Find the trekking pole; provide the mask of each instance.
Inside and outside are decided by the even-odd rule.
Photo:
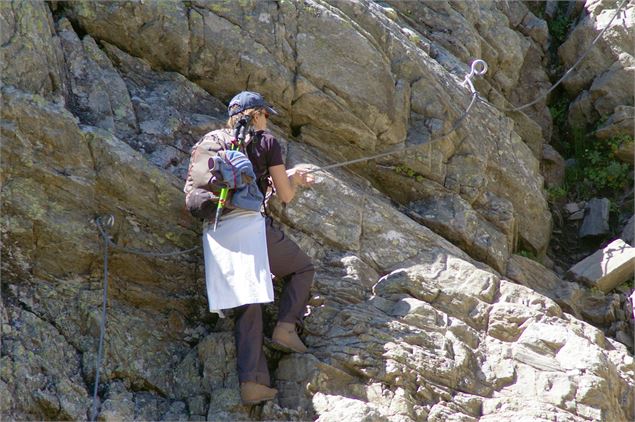
[[[234,138],[231,145],[230,150],[234,150],[239,148],[245,138],[246,130],[249,125],[251,118],[250,116],[245,116],[236,123],[234,134]],[[225,206],[228,195],[229,189],[228,187],[223,187],[220,192],[214,221],[213,230],[215,232],[223,210]]]
[[[215,232],[222,213],[222,211],[225,205],[228,194],[229,189],[227,187],[223,187],[225,188],[222,188],[220,193],[214,221],[213,230]]]

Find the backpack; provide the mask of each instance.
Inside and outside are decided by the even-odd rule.
[[[227,150],[233,139],[229,131],[225,129],[219,129],[206,134],[192,147],[188,172],[184,189],[186,196],[185,201],[186,207],[192,216],[201,219],[213,220],[218,200],[218,196],[223,186],[212,183],[212,173],[209,164],[209,160],[221,153]]]
[[[186,208],[196,218],[211,220],[215,214],[221,189],[225,187],[229,189],[228,196],[224,213],[234,208],[241,208],[259,212],[264,198],[255,181],[255,175],[251,163],[245,153],[226,147],[232,144],[233,138],[228,130],[221,129],[207,133],[197,144],[192,147],[189,169],[184,190],[186,194]]]

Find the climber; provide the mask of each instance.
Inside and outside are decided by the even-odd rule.
[[[206,279],[210,311],[233,308],[237,362],[241,398],[244,404],[254,404],[276,398],[277,390],[270,387],[270,378],[263,348],[263,322],[261,304],[272,301],[271,272],[277,280],[288,278],[280,299],[278,320],[272,334],[271,346],[285,352],[305,353],[307,349],[298,335],[297,328],[301,326],[314,274],[314,268],[310,258],[285,234],[271,217],[243,209],[229,197],[228,206],[223,212],[217,231],[213,232],[210,224],[214,217],[217,187],[208,183],[213,179],[207,164],[200,170],[200,163],[212,163],[206,158],[205,153],[229,149],[228,145],[236,140],[232,135],[238,126],[246,121],[250,128],[240,148],[252,164],[256,185],[265,198],[271,184],[275,193],[282,202],[287,203],[293,199],[297,186],[313,184],[313,177],[300,169],[285,169],[281,147],[277,140],[267,129],[269,114],[277,114],[259,93],[245,91],[236,95],[229,103],[227,128],[208,133],[193,147],[185,190],[187,207],[193,215],[205,218],[204,242]],[[240,249],[256,265],[245,265],[244,255],[237,259],[227,258],[226,244],[232,243],[251,250]],[[222,306],[217,296],[224,297],[228,294],[230,306]],[[260,259],[265,249],[267,254],[265,263]],[[218,279],[229,279],[225,284],[218,284]],[[238,238],[249,237],[249,242],[241,242]],[[226,291],[217,291],[219,285]],[[228,272],[226,265],[233,264]]]

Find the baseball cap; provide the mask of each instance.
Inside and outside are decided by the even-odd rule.
[[[278,114],[265,100],[263,96],[257,92],[243,91],[233,97],[228,106],[228,113],[230,117],[251,108],[265,108],[270,113],[276,115]]]

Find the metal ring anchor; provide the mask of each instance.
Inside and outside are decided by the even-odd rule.
[[[472,94],[476,92],[472,82],[472,77],[477,76],[482,76],[487,72],[488,68],[487,63],[481,59],[477,59],[472,62],[471,66],[470,71],[465,77],[461,85],[465,86],[469,89]]]
[[[486,62],[481,59],[477,59],[472,62],[471,67],[470,75],[475,75],[480,76],[484,75],[487,71],[488,70],[488,66]],[[478,70],[478,65],[480,65],[482,70]]]

